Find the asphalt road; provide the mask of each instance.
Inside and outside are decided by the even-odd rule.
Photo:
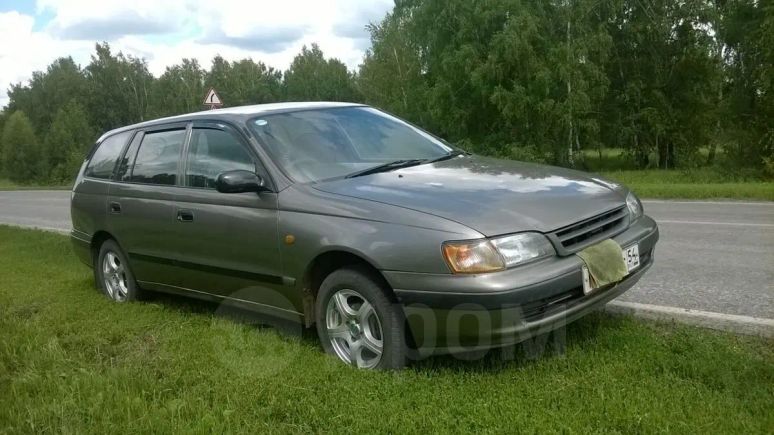
[[[69,232],[71,227],[69,202],[70,198],[70,191],[33,191],[0,191],[0,224],[5,224],[36,227],[43,229]]]
[[[655,218],[660,225],[661,237],[655,253],[656,264],[634,288],[622,296],[618,300],[657,305],[774,319],[774,202],[644,201],[646,213]],[[35,227],[69,232],[69,191],[0,191],[0,223]]]

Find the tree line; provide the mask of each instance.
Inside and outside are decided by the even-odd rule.
[[[202,99],[208,88],[213,86],[228,106],[286,101],[317,100],[364,102],[387,110],[473,151],[490,155],[584,168],[587,153],[618,149],[638,168],[681,168],[716,164],[728,167],[774,168],[774,4],[769,0],[396,0],[394,8],[379,23],[367,24],[372,43],[357,71],[351,71],[337,58],[326,58],[318,46],[304,47],[284,72],[248,58],[232,62],[216,56],[207,70],[190,58],[168,67],[158,79],[151,74],[144,59],[112,52],[107,43],[97,44],[90,63],[82,68],[69,57],[57,59],[44,71],[35,72],[28,83],[11,85],[8,104],[0,115],[0,164],[4,175],[16,181],[66,182],[71,179],[89,146],[99,134],[113,128],[158,117],[203,110]]]

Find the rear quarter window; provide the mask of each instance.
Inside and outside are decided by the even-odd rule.
[[[88,177],[103,179],[111,179],[118,158],[132,133],[132,131],[120,133],[107,137],[98,145],[91,158],[85,170],[84,175]]]

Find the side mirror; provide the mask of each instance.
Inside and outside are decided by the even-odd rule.
[[[252,172],[245,170],[236,170],[220,173],[217,178],[215,185],[217,191],[223,193],[233,193],[258,192],[270,190],[265,186],[263,178]]]

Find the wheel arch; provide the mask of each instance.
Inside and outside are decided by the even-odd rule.
[[[129,258],[129,254],[124,248],[121,242],[110,232],[106,230],[97,230],[92,236],[90,244],[90,250],[91,254],[92,262],[93,263],[98,255],[101,247],[103,243],[107,240],[111,240],[115,242],[122,251],[126,257],[127,262],[131,265],[131,259]]]
[[[386,295],[394,302],[398,302],[391,286],[377,267],[363,255],[343,248],[334,248],[318,254],[307,266],[300,280],[300,288],[302,292],[303,306],[303,312],[306,326],[311,327],[315,322],[315,303],[320,286],[326,277],[335,271],[348,266],[360,267],[367,271],[371,276],[378,280],[382,287],[386,290]]]
[[[93,264],[99,252],[100,248],[106,240],[113,240],[118,243],[115,237],[110,233],[103,230],[99,230],[94,233],[91,239],[90,246],[91,255]]]

